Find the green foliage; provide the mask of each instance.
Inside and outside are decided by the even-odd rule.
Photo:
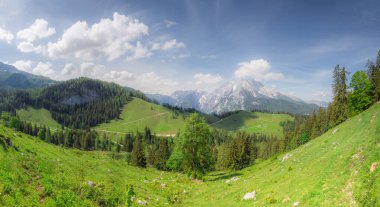
[[[242,169],[250,165],[251,161],[251,151],[250,146],[251,148],[250,138],[248,134],[244,133],[239,133],[236,138],[234,138],[230,144],[229,154],[229,158],[228,163],[229,161],[229,167],[234,170],[237,170]]]
[[[167,169],[166,165],[166,161],[169,159],[170,155],[169,147],[168,144],[168,140],[164,138],[165,139],[160,139],[159,144],[159,146],[155,154],[155,157],[154,164],[156,168],[161,170],[165,170]]]
[[[138,132],[134,142],[133,147],[133,149],[131,155],[131,164],[137,166],[142,167],[146,167],[146,159],[144,151],[144,148],[141,135]]]
[[[380,50],[377,55],[376,62],[374,63],[370,61],[368,62],[367,67],[368,65],[368,69],[367,73],[371,82],[373,86],[372,90],[374,95],[374,99],[373,101],[375,102],[380,100]]]
[[[332,104],[333,108],[333,112],[331,118],[332,124],[337,125],[341,123],[347,119],[349,111],[348,110],[348,100],[347,83],[346,85],[347,79],[347,73],[344,66],[342,69],[339,65],[337,65],[334,70],[333,75],[333,102]]]
[[[363,71],[358,71],[353,74],[350,85],[350,87],[352,91],[349,95],[349,105],[351,117],[365,110],[371,106],[373,102],[373,98],[372,89],[373,87],[365,72]]]
[[[171,158],[169,162],[169,166],[177,166],[181,165],[182,170],[191,174],[193,178],[198,178],[203,175],[206,171],[210,169],[213,163],[212,162],[211,150],[208,144],[208,140],[210,136],[210,131],[204,119],[195,113],[190,115],[186,121],[185,128],[181,134],[176,142],[176,150],[179,151],[175,153],[173,158]]]
[[[127,206],[130,207],[132,206],[134,197],[136,196],[136,193],[134,191],[133,185],[128,185],[127,188],[127,199],[126,197],[127,202]]]

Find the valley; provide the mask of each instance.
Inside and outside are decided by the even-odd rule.
[[[19,205],[27,205],[44,206],[50,203],[72,205],[90,206],[97,203],[108,205],[124,204],[126,198],[125,193],[128,184],[133,184],[137,200],[145,201],[152,206],[162,206],[172,204],[182,206],[217,206],[221,205],[236,206],[289,206],[297,202],[304,206],[350,206],[354,204],[369,202],[373,197],[367,197],[379,195],[380,179],[377,175],[379,169],[370,170],[371,166],[378,161],[379,153],[379,133],[380,123],[378,118],[380,109],[380,105],[376,104],[372,108],[329,131],[319,138],[285,154],[280,154],[271,160],[259,161],[253,166],[242,170],[231,172],[226,171],[210,173],[203,182],[193,182],[187,179],[185,175],[179,173],[158,171],[151,168],[143,169],[126,165],[123,154],[119,155],[117,159],[112,158],[112,153],[96,152],[88,152],[63,148],[45,143],[34,138],[0,126],[0,139],[4,144],[5,137],[11,138],[15,147],[0,148],[0,173],[2,196],[0,196],[0,204],[8,206]],[[255,201],[242,201],[243,195],[254,190],[258,193]],[[359,193],[372,190],[371,194]],[[365,182],[368,178],[372,180],[370,184]]]
[[[163,1],[68,0],[57,2],[46,0],[2,0],[0,4],[0,106],[0,207],[252,207],[380,207],[380,37],[379,16],[380,1],[303,1],[297,0],[271,1],[191,0]]]

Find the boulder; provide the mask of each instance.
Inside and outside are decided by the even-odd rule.
[[[252,200],[250,199],[256,200],[256,195],[257,193],[255,189],[254,191],[246,193],[243,198],[243,200]]]
[[[142,205],[147,205],[147,201],[143,200],[137,200],[137,204]]]
[[[95,187],[96,185],[96,183],[92,181],[88,180],[86,183],[87,185],[91,187]]]
[[[294,155],[288,153],[282,158],[282,162],[286,161],[288,159]]]

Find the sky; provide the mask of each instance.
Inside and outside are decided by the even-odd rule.
[[[331,100],[331,76],[333,68],[338,64],[345,67],[351,74],[358,70],[364,70],[368,59],[374,59],[380,47],[380,1],[375,0],[315,1],[308,0],[258,1],[210,0],[160,0],[156,1],[140,0],[22,0],[1,0],[0,5],[1,14],[0,23],[0,61],[13,65],[20,69],[34,74],[46,76],[56,80],[65,80],[82,76],[115,82],[121,85],[135,88],[147,93],[158,93],[168,95],[177,90],[198,90],[211,91],[227,82],[244,78],[250,78],[261,82],[266,86],[288,95],[296,96],[305,100],[314,100],[327,101]]]

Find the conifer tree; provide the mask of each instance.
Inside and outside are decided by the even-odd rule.
[[[165,170],[167,169],[166,165],[166,161],[169,159],[170,155],[170,153],[167,139],[165,138],[159,140],[159,146],[156,152],[155,157],[154,163],[156,168],[160,170]]]
[[[347,79],[346,77],[347,73],[344,67],[340,69],[339,65],[337,65],[334,70],[333,77],[333,111],[332,118],[333,124],[334,126],[339,124],[345,121],[348,117],[348,97],[347,86],[346,81],[347,83]]]
[[[146,167],[146,160],[143,145],[141,134],[137,133],[137,135],[133,144],[133,149],[131,155],[131,161],[132,165],[138,166],[141,167]]]

